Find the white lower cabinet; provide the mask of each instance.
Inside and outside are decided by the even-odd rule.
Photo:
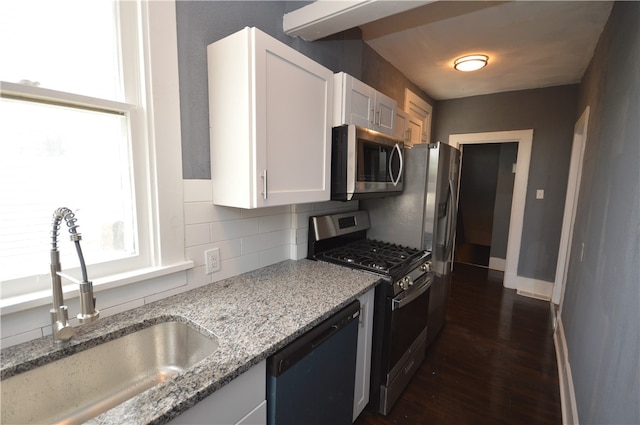
[[[266,361],[262,361],[232,381],[169,422],[171,425],[186,424],[221,424],[266,425],[267,419],[266,394]]]
[[[375,288],[373,288],[359,298],[361,309],[357,346],[356,369],[356,377],[354,397],[353,421],[357,420],[356,419],[369,402],[372,341],[374,305],[374,298]]]

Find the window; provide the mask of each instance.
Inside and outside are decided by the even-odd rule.
[[[3,62],[0,68],[0,213],[0,280],[3,303],[7,298],[49,289],[50,218],[57,207],[67,207],[76,212],[83,251],[94,285],[116,280],[113,275],[129,276],[119,280],[130,282],[134,277],[187,269],[191,265],[183,259],[182,198],[175,28],[175,4],[171,2],[143,2],[104,0],[44,1],[4,2],[0,6],[0,52]],[[58,237],[64,272],[77,276],[78,261],[64,223]],[[156,103],[157,94],[162,96],[163,104]]]

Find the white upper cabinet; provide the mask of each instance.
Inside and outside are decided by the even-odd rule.
[[[243,208],[255,208],[330,200],[331,129],[334,103],[333,72],[292,48],[255,28],[246,28],[208,46],[209,111],[211,146],[211,168],[214,204]]]
[[[422,143],[422,121],[417,117],[409,114],[399,109],[396,112],[396,116],[394,137],[400,140],[404,141],[404,147],[411,146]]]
[[[335,73],[335,101],[333,126],[339,126],[345,124],[352,124],[374,130],[392,136],[394,135],[397,104],[395,100],[379,92],[366,84],[343,72]]]
[[[430,143],[432,115],[432,106],[409,89],[405,88],[405,100],[404,111],[409,115],[418,118],[421,122],[421,130],[422,132],[421,143]]]

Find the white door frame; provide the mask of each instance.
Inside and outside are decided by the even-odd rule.
[[[552,300],[553,304],[560,305],[561,311],[569,263],[577,205],[578,201],[586,141],[590,107],[587,106],[581,116],[575,124],[567,188],[557,264]]]
[[[504,286],[508,288],[518,289],[527,294],[547,299],[551,298],[552,285],[544,282],[517,276],[522,234],[525,205],[531,156],[533,136],[533,129],[523,130],[459,134],[450,134],[449,139],[449,144],[459,149],[462,144],[478,144],[518,142],[517,160],[509,229],[505,267]]]

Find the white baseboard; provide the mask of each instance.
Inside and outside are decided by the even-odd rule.
[[[556,318],[556,328],[554,334],[554,343],[556,354],[559,379],[562,417],[562,421],[564,425],[571,425],[578,424],[578,416],[574,389],[566,342],[561,316],[559,314]]]
[[[527,296],[547,301],[551,300],[554,283],[546,281],[523,277],[506,272],[505,271],[504,286],[511,289],[516,289],[519,295]]]
[[[492,270],[498,270],[502,272],[506,270],[507,266],[507,262],[508,261],[503,258],[491,257],[489,257],[489,268]]]

